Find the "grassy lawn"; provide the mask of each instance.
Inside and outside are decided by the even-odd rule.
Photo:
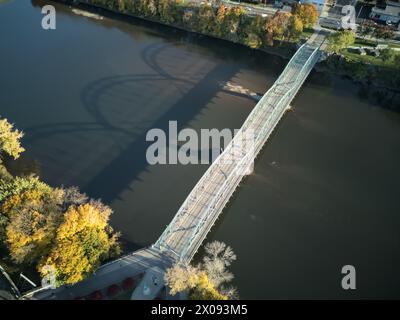
[[[388,42],[383,42],[381,41],[378,43],[376,41],[368,39],[356,38],[356,40],[354,44],[354,46],[368,46],[375,47],[377,44],[388,44],[390,48],[400,48],[400,44]]]
[[[354,44],[356,46],[369,46],[373,47],[376,46],[377,43],[374,41],[366,39],[358,38],[356,38],[356,40]]]
[[[340,52],[349,59],[353,61],[361,62],[365,64],[373,65],[390,68],[395,67],[395,63],[394,61],[388,62],[382,60],[381,58],[369,55],[368,54],[363,56],[357,53],[352,52],[347,49]],[[398,52],[397,55],[400,55],[400,52]]]
[[[389,43],[389,47],[392,48],[400,48],[400,44]]]

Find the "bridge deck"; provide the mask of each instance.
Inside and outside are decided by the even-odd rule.
[[[242,178],[249,171],[255,158],[294,98],[303,83],[319,58],[319,44],[314,42],[305,44],[298,50],[274,85],[261,99],[234,138],[224,151],[212,164],[193,189],[169,225],[153,247],[159,250],[165,254],[169,254],[178,260],[189,262],[192,258],[205,238],[210,229],[239,184]]]

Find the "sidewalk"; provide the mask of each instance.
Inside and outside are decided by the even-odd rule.
[[[102,266],[90,277],[72,286],[63,286],[56,289],[49,289],[33,295],[33,299],[46,300],[71,300],[89,295],[93,292],[100,290],[121,282],[128,277],[134,277],[144,273],[149,269],[156,267],[164,270],[171,266],[172,262],[168,257],[160,255],[158,252],[150,248],[146,248],[125,256]]]

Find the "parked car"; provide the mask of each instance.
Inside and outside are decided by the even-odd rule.
[[[332,19],[324,18],[319,20],[321,21],[319,22],[322,27],[330,29],[338,30],[342,29],[342,26],[340,21],[335,19]]]

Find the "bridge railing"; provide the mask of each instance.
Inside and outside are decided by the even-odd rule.
[[[243,156],[229,175],[225,180],[219,189],[217,194],[213,198],[212,202],[208,205],[195,229],[184,250],[181,255],[181,260],[190,261],[198,248],[192,248],[192,244],[195,240],[195,238],[200,232],[202,228],[206,223],[208,218],[212,217],[215,211],[219,209],[219,203],[227,199],[223,196],[225,192],[232,188],[236,189],[237,185],[231,185],[231,182],[239,180],[238,184],[242,178],[246,173],[253,160],[254,155],[256,155],[263,145],[275,126],[271,127],[271,122],[275,121],[275,125],[286,110],[287,105],[297,92],[315,63],[315,60],[318,54],[318,48],[316,48],[307,61],[302,67],[295,80],[295,85],[291,87],[280,100],[255,138],[256,150],[255,154],[249,153]],[[221,155],[216,160],[216,162],[223,157],[225,152],[229,152],[233,145],[231,142]],[[238,131],[235,137],[239,136],[242,129]],[[202,240],[200,240],[199,247],[201,244]],[[208,226],[211,228],[212,224]],[[264,97],[269,93],[267,92]]]
[[[256,154],[259,150],[259,148],[263,146],[265,142],[264,138],[269,135],[266,131],[271,131],[275,128],[270,127],[270,123],[277,118],[281,118],[281,113],[285,112],[288,105],[297,93],[300,88],[304,82],[308,74],[312,69],[315,63],[318,58],[319,49],[317,47],[311,55],[296,77],[295,85],[290,88],[280,100],[277,105],[274,109],[271,115],[261,129],[256,142],[258,144],[256,147]]]
[[[290,68],[289,67],[291,63],[297,59],[300,54],[300,53],[307,44],[308,43],[304,43],[296,52],[290,60],[289,62],[283,71],[278,78],[262,97],[260,100],[246,119],[244,123],[241,128],[246,128],[251,121],[256,117],[258,113],[262,111],[263,107],[263,105],[268,97],[268,95],[282,83],[282,79],[284,79]]]
[[[186,209],[194,202],[193,192],[197,190],[204,183],[207,178],[212,172],[213,166],[211,165],[196,184],[184,201],[178,210],[177,214],[175,215],[173,219],[153,246],[159,249],[163,246],[163,241],[172,231],[171,229],[174,227],[179,227],[180,224],[178,223],[181,216],[185,214]],[[253,109],[249,115],[246,119],[241,129],[245,128],[247,124],[251,122],[254,117],[256,117],[262,108],[262,103],[270,91],[276,88],[277,84],[283,77],[288,68],[286,67],[283,72],[274,84],[263,96],[257,105]],[[296,52],[291,59],[289,63],[298,57],[299,53],[306,44],[305,42]],[[177,254],[171,250],[176,256]]]
[[[184,217],[190,206],[196,203],[196,193],[201,192],[200,188],[211,174],[215,172],[219,161],[232,151],[234,144],[239,142],[238,137],[243,137],[243,131],[247,129],[259,115],[261,113],[265,112],[265,104],[270,92],[282,84],[285,77],[290,70],[291,66],[303,52],[304,47],[308,45],[306,42],[294,55],[283,72],[275,83],[267,92],[252,111],[239,131],[225,149],[204,174],[189,194],[173,219],[161,236],[153,246],[159,249],[168,248],[165,240],[171,233],[182,225],[182,221],[179,221]],[[194,243],[202,228],[209,218],[214,216],[214,211],[219,209],[219,202],[225,200],[224,193],[232,188],[231,183],[237,180],[233,175],[244,176],[247,169],[246,162],[252,163],[253,154],[245,154],[226,179],[213,197],[212,202],[208,204],[207,208],[202,214],[197,224],[190,237],[184,241],[184,251],[180,253],[169,249],[181,260],[190,260],[195,252],[199,248],[192,248],[192,244]],[[301,68],[294,81],[294,85],[285,94],[274,107],[266,122],[257,134],[255,141],[256,149],[256,155],[275,126],[271,127],[271,121],[278,122],[281,114],[285,112],[287,105],[297,92],[312,68],[309,67],[315,63],[314,60],[319,48],[317,47]],[[236,183],[232,187],[237,188]],[[200,246],[202,239],[198,245]]]

